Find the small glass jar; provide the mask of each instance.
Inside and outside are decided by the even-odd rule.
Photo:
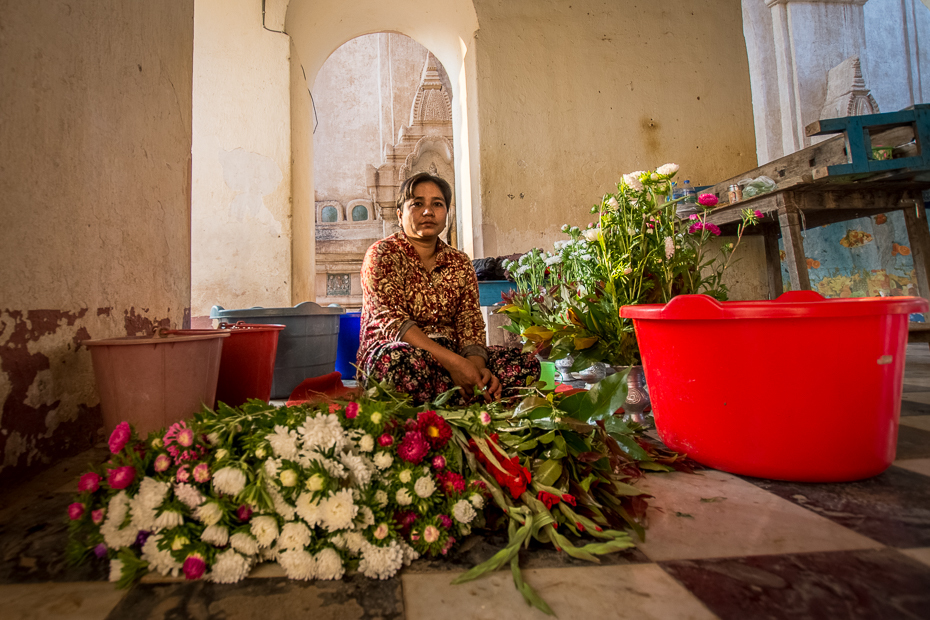
[[[731,184],[728,189],[728,195],[729,203],[732,204],[738,202],[742,200],[742,190],[739,185],[735,184]]]

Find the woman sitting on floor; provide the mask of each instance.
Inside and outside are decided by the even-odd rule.
[[[477,280],[469,256],[439,240],[445,225],[452,190],[446,180],[428,173],[419,173],[407,179],[400,188],[396,211],[403,230],[377,242],[367,250],[361,273],[363,299],[358,367],[360,384],[365,385],[369,379],[392,383],[397,391],[411,395],[415,403],[421,404],[456,386],[462,388],[454,400],[459,403],[470,401],[476,387],[488,401],[501,398],[502,390],[526,386],[527,378],[538,378],[541,366],[533,355],[503,347],[486,347],[485,327],[480,309]]]

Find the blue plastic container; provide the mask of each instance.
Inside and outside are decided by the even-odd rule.
[[[340,318],[339,331],[335,368],[345,379],[354,379],[356,374],[355,364],[360,341],[360,320],[361,312],[351,312],[343,314]]]

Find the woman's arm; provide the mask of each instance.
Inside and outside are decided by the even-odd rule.
[[[464,357],[444,347],[432,339],[426,336],[418,326],[414,325],[408,328],[400,339],[405,342],[432,354],[449,373],[454,383],[463,389],[467,399],[471,396],[475,386],[485,392],[485,400],[496,399],[500,397],[501,389],[500,383],[485,366],[485,359],[480,356],[474,356]]]

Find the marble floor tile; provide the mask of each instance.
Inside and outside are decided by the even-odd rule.
[[[930,430],[924,430],[908,425],[899,425],[897,441],[896,458],[901,459],[925,458],[930,457]]]
[[[71,582],[50,584],[17,584],[0,586],[0,616],[6,620],[104,620],[125,594],[125,591],[118,590],[110,583]]]
[[[404,613],[400,579],[382,581],[369,579],[359,575],[350,575],[339,581],[296,581],[283,578],[247,579],[236,584],[215,584],[201,581],[172,584],[138,584],[126,594],[109,616],[111,620],[130,618],[134,620],[146,620],[184,618],[221,618],[225,620],[291,620],[302,618],[321,620],[358,619],[404,620]]]
[[[922,547],[924,548],[899,549],[900,552],[929,566],[930,566],[930,547]]]
[[[930,618],[930,568],[892,549],[882,549],[705,560],[666,562],[660,565],[683,584],[723,620],[767,619],[832,618],[871,620],[875,618]]]
[[[637,545],[653,561],[852,549],[881,547],[880,543],[839,526],[825,518],[761,489],[740,478],[723,472],[708,470],[696,475],[678,473],[649,475],[638,486],[656,497],[650,503],[646,541]]]
[[[632,619],[641,620],[710,619],[716,618],[699,601],[654,563],[639,565],[537,569],[523,571],[524,579],[534,587],[561,620],[586,619]],[[457,620],[542,619],[551,617],[528,605],[514,588],[510,570],[503,570],[465,584],[449,585],[453,575],[446,573],[410,574],[403,575],[404,603],[408,620]]]
[[[813,484],[746,478],[751,483],[801,506],[851,530],[890,546],[906,548],[930,546],[930,477],[893,466],[878,476],[857,482]]]
[[[921,459],[915,459],[897,460],[893,462],[894,466],[898,467],[930,477],[930,458],[925,458]]]
[[[924,415],[922,416],[909,416],[901,419],[899,424],[927,431],[930,431],[930,415]]]

